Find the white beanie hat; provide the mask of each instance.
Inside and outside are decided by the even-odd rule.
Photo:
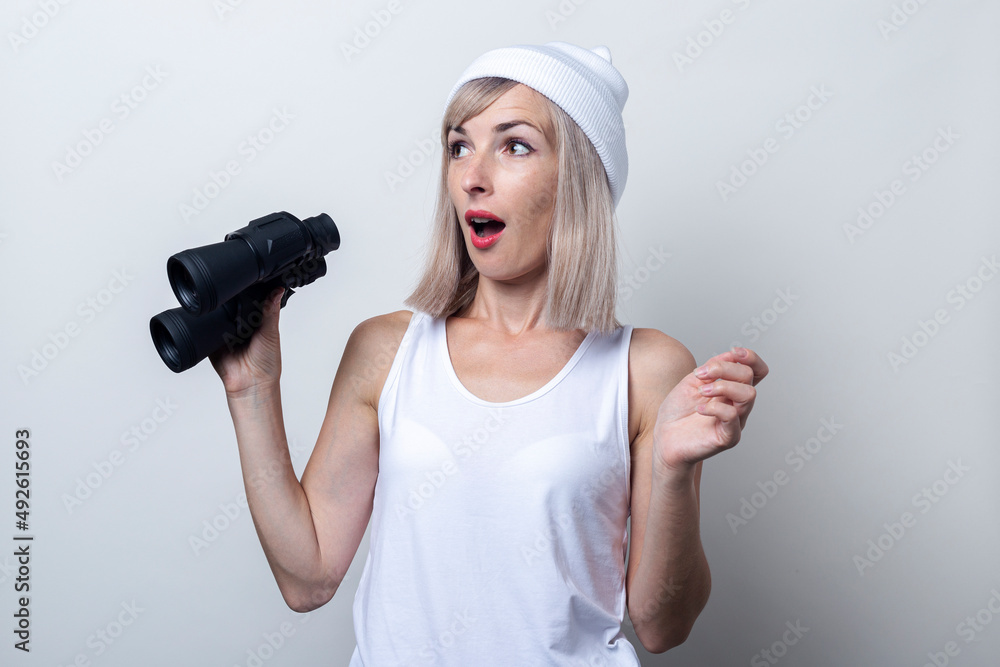
[[[446,109],[461,86],[471,80],[488,77],[503,77],[527,85],[545,96],[564,110],[577,124],[591,141],[604,165],[615,207],[619,201],[627,179],[628,165],[622,110],[629,94],[627,83],[611,62],[610,50],[604,46],[587,49],[564,42],[550,42],[544,45],[522,45],[491,50],[478,58],[465,70],[452,90],[445,105]]]

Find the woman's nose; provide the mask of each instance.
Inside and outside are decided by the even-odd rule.
[[[490,191],[492,186],[492,172],[493,168],[492,161],[489,155],[477,152],[467,157],[465,170],[463,174],[461,183],[464,191],[470,194],[475,193],[486,193]]]

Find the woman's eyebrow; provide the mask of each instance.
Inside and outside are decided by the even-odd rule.
[[[513,120],[497,124],[493,129],[493,134],[499,134],[507,130],[520,125],[525,125],[532,128],[538,132],[544,134],[540,128],[532,122],[525,120]],[[448,130],[467,136],[469,135],[462,126],[450,126]]]

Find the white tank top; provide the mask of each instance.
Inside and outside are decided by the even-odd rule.
[[[625,584],[630,461],[627,422],[628,351],[632,328],[626,325],[607,337],[590,332],[563,369],[542,388],[520,399],[499,403],[482,400],[467,390],[458,379],[448,353],[445,321],[417,310],[411,318],[377,404],[380,435],[379,471],[375,488],[369,551],[352,609],[357,643],[349,667],[385,667],[389,665],[520,666],[540,665],[639,666],[635,650],[621,630],[626,604]]]

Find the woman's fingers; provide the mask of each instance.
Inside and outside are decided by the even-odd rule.
[[[746,383],[721,379],[706,383],[700,387],[700,393],[704,396],[725,398],[735,404],[739,404],[752,403],[756,396],[756,389],[752,386]]]
[[[718,379],[724,379],[747,383],[752,386],[761,381],[767,374],[769,370],[765,362],[754,352],[745,348],[734,348],[734,349],[713,357],[695,371],[695,376],[704,381],[710,381]]]

